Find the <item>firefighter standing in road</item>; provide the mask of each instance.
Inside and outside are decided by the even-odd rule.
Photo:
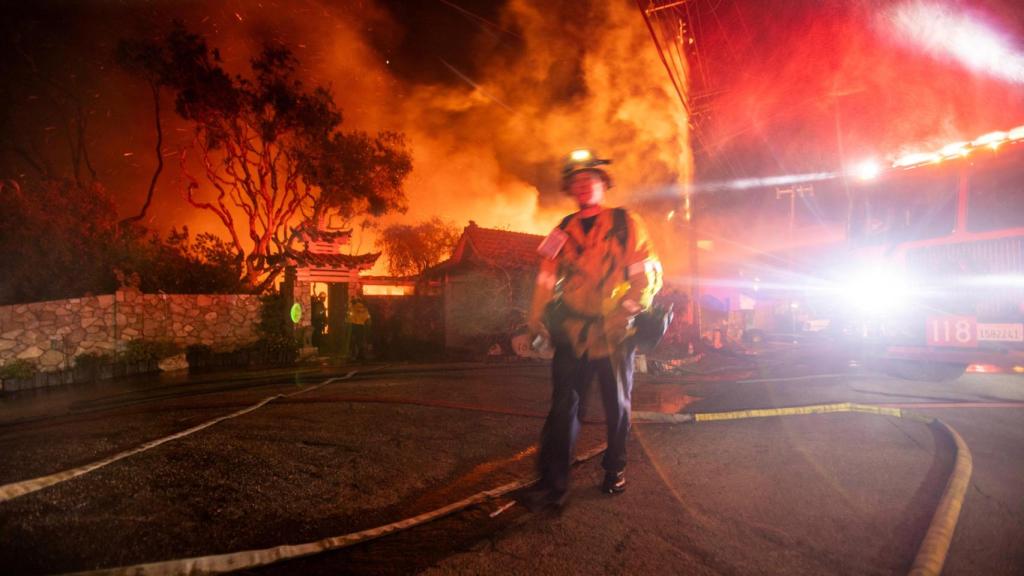
[[[562,170],[562,188],[577,201],[580,210],[566,217],[537,249],[543,257],[528,321],[532,333],[553,343],[555,350],[552,366],[553,393],[551,407],[543,429],[539,456],[540,482],[523,495],[522,501],[531,509],[563,505],[568,488],[570,466],[590,382],[597,376],[605,412],[608,444],[602,464],[605,474],[600,490],[613,495],[625,489],[626,442],[629,432],[635,346],[632,341],[634,317],[649,306],[662,283],[662,271],[643,224],[637,216],[621,208],[604,208],[604,195],[611,186],[611,178],[601,166],[611,163],[586,150],[573,151]]]

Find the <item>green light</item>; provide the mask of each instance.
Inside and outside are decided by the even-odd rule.
[[[290,317],[294,324],[298,324],[302,317],[302,307],[300,303],[296,302],[291,306],[290,312]]]

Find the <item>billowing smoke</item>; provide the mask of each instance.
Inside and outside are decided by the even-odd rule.
[[[413,217],[440,209],[444,216],[463,222],[473,218],[482,225],[545,233],[573,206],[561,195],[558,178],[559,162],[573,148],[590,147],[615,161],[610,169],[617,183],[610,195],[610,203],[638,207],[650,198],[669,194],[690,178],[692,172],[686,120],[635,5],[621,1],[593,5],[586,14],[573,4],[557,9],[540,0],[515,0],[503,11],[501,28],[521,31],[522,51],[502,61],[487,64],[476,78],[465,77],[465,85],[446,90],[426,89],[416,91],[403,107],[416,155],[416,169],[409,187]],[[671,230],[661,219],[665,213],[651,210],[647,222],[668,264],[677,263],[682,255],[669,252]]]
[[[368,113],[378,124],[406,131],[414,152],[415,168],[407,187],[411,203],[408,219],[439,215],[463,224],[472,218],[482,225],[542,233],[550,229],[571,207],[560,195],[558,178],[559,162],[572,149],[585,146],[615,160],[611,170],[617,182],[611,201],[631,205],[689,179],[691,170],[685,114],[669,83],[635,5],[625,0],[592,4],[587,11],[573,3],[555,8],[540,0],[514,0],[503,9],[498,26],[516,36],[517,51],[477,64],[475,74],[444,61],[456,82],[443,85],[405,85],[387,74],[385,66],[373,70],[395,93],[377,95],[378,108]],[[362,115],[367,99],[355,109]]]
[[[261,41],[281,41],[294,49],[309,83],[329,85],[345,114],[345,128],[404,131],[414,156],[414,170],[406,184],[409,213],[387,217],[382,223],[420,221],[437,215],[462,227],[472,219],[482,226],[546,234],[573,207],[559,191],[560,161],[574,148],[589,147],[614,160],[611,170],[617,184],[610,195],[611,203],[637,207],[653,196],[670,195],[691,177],[692,167],[685,116],[635,4],[628,0],[550,5],[542,0],[512,0],[502,7],[488,29],[467,16],[464,26],[474,29],[469,67],[432,55],[451,75],[443,82],[421,82],[399,73],[384,49],[408,32],[385,9],[366,2],[337,3],[308,0],[284,4],[265,3],[235,12],[226,9],[192,14],[185,23],[209,35],[211,45],[221,49],[226,65],[240,72]],[[369,230],[361,241],[363,251],[372,247],[373,230]],[[461,9],[443,2],[439,8]]]
[[[121,196],[124,214],[135,212],[152,172],[152,113],[145,85],[118,72],[105,55],[123,35],[160,35],[175,17],[219,47],[228,67],[241,73],[260,42],[277,40],[293,48],[309,84],[329,84],[345,114],[345,128],[400,130],[407,135],[416,164],[407,184],[410,212],[384,221],[419,221],[436,215],[464,226],[471,218],[481,225],[544,233],[571,207],[558,190],[559,159],[574,147],[587,146],[614,160],[611,203],[647,207],[647,219],[671,262],[677,241],[664,218],[680,185],[693,179],[688,120],[677,100],[635,3],[629,0],[562,2],[511,0],[481,12],[482,2],[437,0],[436,5],[386,1],[267,0],[257,3],[84,4],[73,10],[78,54],[94,54],[105,75],[89,130],[110,189]],[[915,18],[897,16],[940,0],[847,2],[726,0],[692,5],[706,10],[692,28],[703,58],[694,73],[701,99],[699,181],[837,172],[868,157],[879,158],[965,139],[1024,123],[1024,92],[1017,83],[939,56],[934,44],[914,43]],[[778,229],[787,207],[768,213],[742,193],[716,193],[714,221],[705,213],[705,228],[719,237],[742,238],[757,229]],[[1000,32],[1013,49],[1020,52],[1024,13],[1010,0],[965,0],[942,3]],[[218,227],[180,200],[181,180],[171,168],[161,178],[151,215],[156,226],[192,224],[193,231]],[[440,32],[469,37],[461,58],[426,43],[394,48],[435,22],[400,16],[415,8],[457,15]],[[189,139],[188,129],[165,106],[165,154],[171,154]],[[415,74],[428,60],[440,74]],[[372,231],[361,238],[363,251],[372,248]],[[931,38],[927,22],[919,23],[924,38]],[[663,205],[649,201],[668,196]]]

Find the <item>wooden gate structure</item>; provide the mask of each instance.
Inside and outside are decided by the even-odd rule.
[[[360,273],[373,267],[382,253],[349,254],[345,252],[351,242],[352,230],[328,229],[322,221],[318,224],[307,222],[293,230],[303,246],[301,251],[289,250],[283,253],[286,265],[284,282],[281,289],[287,300],[289,309],[297,303],[301,312],[295,325],[296,335],[301,343],[304,355],[316,353],[312,345],[312,327],[311,318],[312,284],[319,282],[328,284],[327,303],[327,332],[320,351],[332,353],[342,353],[347,348],[345,340],[345,326],[351,285],[358,283]]]

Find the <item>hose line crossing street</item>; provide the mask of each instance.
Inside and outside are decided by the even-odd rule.
[[[291,397],[311,391],[333,382],[345,380],[355,375],[354,371],[342,377],[328,379],[321,383],[292,393],[270,396],[249,407],[208,421],[177,433],[145,443],[134,448],[120,452],[102,460],[78,467],[41,477],[8,484],[0,486],[0,503],[89,473],[120,460],[143,452],[164,444],[190,435],[226,420],[238,417],[254,411],[275,400]]]
[[[292,573],[290,560],[308,559],[405,532],[451,517],[463,516],[481,532],[500,530],[504,517],[519,518],[527,513],[510,499],[510,493],[537,482],[528,467],[535,449],[528,447],[536,438],[544,412],[544,399],[502,402],[488,392],[474,396],[466,394],[468,382],[427,387],[437,376],[426,373],[408,375],[392,374],[381,368],[375,375],[353,371],[279,394],[272,394],[226,414],[210,418],[169,435],[121,449],[112,456],[0,487],[0,518],[14,526],[19,508],[4,510],[34,493],[47,494],[57,486],[76,479],[76,487],[93,472],[118,462],[121,467],[159,447],[168,446],[237,419],[237,430],[254,429],[244,422],[276,405],[273,411],[257,418],[260,427],[281,425],[312,407],[335,419],[354,417],[380,422],[382,417],[431,418],[433,413],[449,423],[481,417],[486,424],[466,428],[491,434],[501,433],[502,426],[515,432],[519,448],[477,451],[473,457],[480,464],[463,472],[451,486],[433,484],[413,500],[390,500],[409,502],[410,516],[395,515],[402,507],[378,507],[372,488],[364,504],[357,501],[344,504],[379,509],[360,522],[364,527],[303,540],[283,533],[278,544],[175,557],[169,545],[161,552],[134,555],[144,561],[120,566],[106,561],[83,573],[83,564],[61,564],[61,571],[86,574],[195,574],[222,573],[271,566],[281,567],[278,573]],[[846,402],[719,411],[663,412],[640,395],[633,416],[644,454],[656,461],[658,448],[649,444],[650,432],[659,427],[667,438],[685,436],[689,426],[728,426],[733,422],[802,418],[827,418],[810,425],[823,432],[817,436],[827,442],[831,419],[841,414],[875,416],[917,424],[944,438],[951,451],[951,469],[947,468],[935,491],[938,500],[926,513],[930,519],[914,539],[914,551],[906,559],[909,574],[942,574],[972,476],[972,454],[961,434],[944,420],[886,403]],[[604,449],[597,433],[587,437],[587,429],[598,430],[602,421],[584,416],[585,430],[576,466],[580,494],[588,494],[585,475]],[[987,406],[994,410],[1014,409],[1016,403],[922,403],[922,406]],[[492,374],[470,371],[475,386],[488,387]],[[650,384],[647,389],[661,399],[671,387],[666,384]],[[641,495],[638,488],[608,502],[626,502]],[[518,526],[543,526],[545,519],[525,517]],[[599,503],[584,500],[571,506],[573,511],[582,511]],[[78,488],[47,496],[57,501],[79,492]],[[279,505],[270,498],[246,504],[273,508]],[[119,489],[98,479],[101,492],[113,494]],[[908,428],[906,432],[915,443],[922,444],[921,435]],[[187,467],[177,469],[178,478],[186,479],[191,473]],[[61,425],[49,420],[40,430]],[[300,439],[298,447],[319,445]],[[238,435],[232,428],[216,434]],[[650,461],[653,467],[667,466],[665,462]],[[203,549],[198,544],[178,549]],[[385,521],[367,526],[369,520],[378,519]],[[510,462],[517,464],[507,470],[501,467]],[[496,374],[494,380],[506,380],[506,376]],[[511,449],[515,457],[501,457]],[[224,522],[220,526],[228,531],[232,525]],[[515,394],[516,387],[501,386]],[[714,435],[726,434],[723,428]]]

